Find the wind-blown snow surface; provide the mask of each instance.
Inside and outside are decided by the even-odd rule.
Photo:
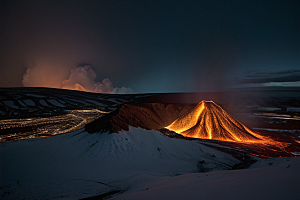
[[[89,134],[82,130],[54,136],[47,138],[41,138],[21,140],[13,142],[0,143],[1,177],[1,199],[54,199],[58,198],[71,199],[78,199],[98,195],[117,190],[122,191],[129,190],[134,187],[137,182],[148,182],[157,181],[162,177],[197,172],[199,171],[197,164],[201,161],[205,161],[205,163],[215,170],[220,170],[229,169],[239,161],[227,154],[207,147],[194,141],[170,138],[157,131],[130,127],[130,131],[110,134],[106,133],[102,134]]]
[[[224,171],[201,173],[193,173],[172,177],[165,177],[157,181],[145,184],[138,189],[116,197],[116,199],[145,200],[159,199],[170,200],[183,199],[196,200],[200,199],[227,200],[281,200],[285,199],[292,200],[299,200],[300,198],[299,190],[300,186],[300,174],[299,170],[300,166],[300,157],[295,158],[281,158],[262,160],[249,169]]]
[[[28,139],[0,144],[0,169],[1,173],[0,190],[1,199],[78,199],[95,196],[116,191],[114,198],[121,199],[231,199],[299,199],[298,192],[300,185],[299,173],[300,163],[300,158],[259,159],[250,169],[240,170],[225,170],[240,162],[228,154],[203,146],[195,141],[170,138],[157,131],[130,127],[130,131],[123,131],[119,133],[89,134],[83,130],[54,136],[47,138]],[[199,162],[204,163],[214,172],[199,173]]]

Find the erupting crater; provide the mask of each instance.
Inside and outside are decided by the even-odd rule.
[[[257,134],[245,126],[225,111],[219,106],[212,101],[201,101],[199,104],[188,112],[171,123],[166,129],[173,131],[186,137],[190,137],[204,139],[209,139],[226,141],[249,142],[259,142],[262,138],[262,136]]]
[[[198,104],[185,104],[163,103],[146,103],[124,104],[114,111],[111,112],[86,125],[85,130],[90,133],[118,133],[124,130],[129,132],[129,127],[140,127],[149,130],[153,129],[159,131],[169,137],[185,139],[195,139],[202,144],[227,152],[229,146],[231,154],[234,148],[233,156],[238,152],[242,152],[264,157],[294,156],[289,152],[298,152],[299,146],[293,139],[279,138],[273,136],[269,134],[264,134],[253,131],[245,126],[212,101],[202,101]],[[204,141],[203,139],[209,139]]]

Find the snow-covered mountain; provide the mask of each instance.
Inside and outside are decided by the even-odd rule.
[[[1,157],[1,199],[18,199],[21,197],[27,199],[53,199],[57,198],[78,199],[92,196],[113,191],[121,192],[126,190],[142,177],[146,176],[151,179],[156,177],[173,176],[183,174],[230,169],[241,162],[230,155],[205,146],[196,142],[168,137],[157,131],[130,127],[130,131],[123,131],[111,134],[106,133],[100,134],[90,134],[82,130],[65,134],[58,135],[46,138],[39,138],[27,140],[22,140],[6,143],[2,143],[0,147]]]

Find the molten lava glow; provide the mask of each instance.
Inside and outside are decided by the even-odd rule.
[[[264,143],[268,141],[269,142],[273,143],[274,141],[260,135],[251,130],[230,115],[219,106],[212,101],[202,101],[194,108],[184,115],[173,122],[169,126],[165,127],[170,130],[180,134],[186,137],[190,137],[204,139],[209,139],[226,141],[247,142],[260,142]]]
[[[83,86],[77,83],[75,85],[75,90],[83,91],[87,91]]]

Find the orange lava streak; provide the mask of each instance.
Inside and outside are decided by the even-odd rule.
[[[260,135],[251,130],[230,115],[219,106],[212,101],[202,101],[194,108],[187,113],[176,120],[166,127],[168,129],[187,137],[190,137],[204,139],[209,139],[226,141],[247,142],[259,142],[263,143],[267,142],[273,143],[274,141]]]
[[[199,103],[194,109],[193,109],[186,114],[176,120],[170,125],[167,128],[178,133],[180,133],[195,126],[197,123],[199,119],[200,115],[204,109],[204,104]],[[173,127],[176,122],[176,130],[177,131],[173,130]]]

